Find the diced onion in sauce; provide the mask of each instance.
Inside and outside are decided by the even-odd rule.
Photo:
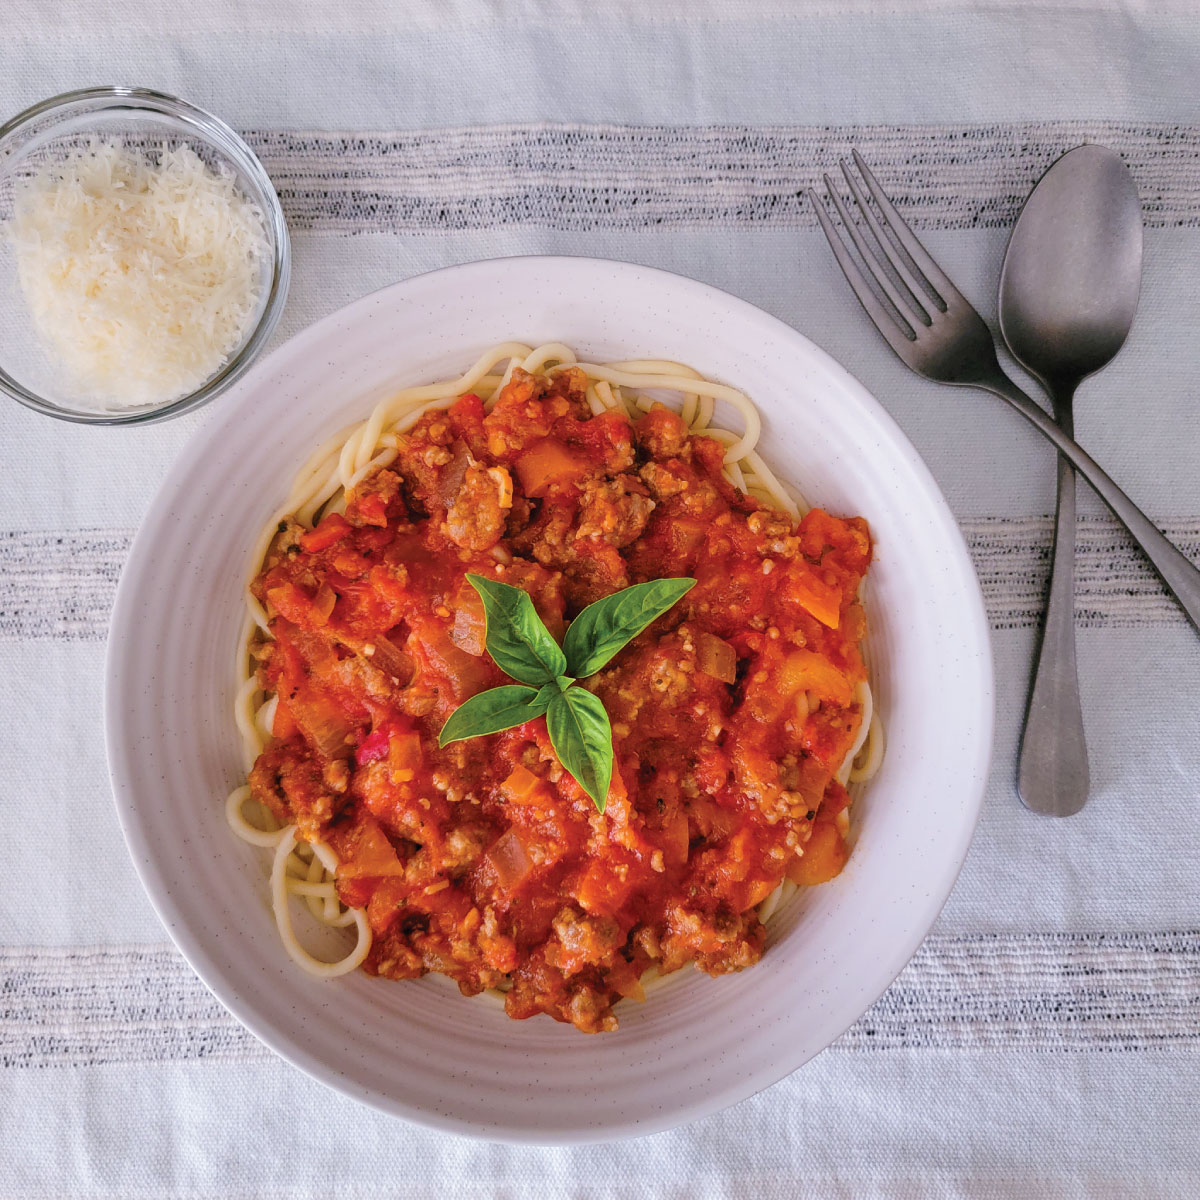
[[[325,624],[332,612],[337,600],[336,594],[327,582],[322,584],[313,600],[314,613],[318,624]]]
[[[290,703],[291,712],[297,724],[321,756],[327,758],[337,757],[347,751],[347,739],[353,732],[353,724],[333,706],[321,700],[311,700],[297,695]]]
[[[736,655],[733,647],[720,638],[706,632],[696,634],[697,664],[701,671],[727,684],[736,681]]]
[[[523,843],[515,830],[511,828],[500,837],[486,853],[486,858],[495,871],[500,886],[508,890],[516,888],[529,874],[533,865]]]
[[[485,653],[486,633],[485,615],[479,596],[466,584],[456,595],[455,617],[450,636],[456,646],[468,654],[479,657]]]

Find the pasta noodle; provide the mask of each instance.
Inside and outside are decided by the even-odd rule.
[[[398,391],[380,402],[365,421],[340,431],[316,449],[296,475],[286,499],[274,513],[253,546],[251,579],[257,574],[281,521],[291,518],[311,528],[323,514],[339,510],[347,490],[397,456],[396,438],[431,409],[448,406],[464,393],[475,392],[488,408],[518,367],[533,374],[575,366],[587,377],[586,399],[594,415],[613,409],[631,416],[650,409],[664,392],[682,397],[678,410],[691,433],[702,433],[726,446],[724,472],[733,485],[798,520],[806,509],[785,488],[755,450],[762,428],[758,411],[745,393],[706,379],[690,367],[667,360],[635,360],[605,364],[580,363],[569,346],[553,343],[535,347],[508,341],[489,349],[459,378]],[[282,940],[293,960],[309,973],[328,978],[351,972],[363,962],[371,946],[371,932],[363,911],[342,906],[334,884],[338,862],[328,845],[303,843],[295,825],[280,826],[272,815],[252,800],[250,786],[242,784],[228,796],[225,811],[230,828],[241,840],[273,852],[270,880],[272,907]],[[269,637],[267,614],[247,586],[245,596],[247,612],[237,653],[237,690],[233,708],[247,773],[267,743],[275,700],[258,690],[249,648],[257,629]],[[856,699],[862,714],[857,737],[836,778],[842,784],[861,784],[877,771],[883,754],[882,728],[867,683],[859,683]],[[325,962],[309,953],[295,936],[288,904],[291,896],[304,902],[317,922],[334,927],[355,926],[357,935],[353,949],[341,959]],[[759,907],[759,917],[766,922],[798,887],[785,880]],[[729,406],[742,423],[740,433],[711,425],[716,402]],[[251,821],[244,810],[249,802],[262,811]]]

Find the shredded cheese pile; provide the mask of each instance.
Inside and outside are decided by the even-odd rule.
[[[212,171],[189,146],[161,146],[149,157],[138,149],[109,141],[92,143],[22,182],[5,232],[13,244],[20,282],[37,332],[57,362],[73,401],[102,411],[162,404],[191,392],[211,377],[240,345],[256,312],[269,245],[261,211],[237,189],[232,170]]]

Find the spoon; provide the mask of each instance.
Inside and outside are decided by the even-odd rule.
[[[1112,360],[1126,340],[1139,299],[1142,255],[1142,218],[1137,188],[1122,160],[1105,146],[1083,145],[1059,158],[1037,184],[1020,214],[1007,249],[1000,282],[999,316],[1003,337],[1015,357],[1049,391],[1056,420],[1067,435],[1073,437],[1073,397],[1080,383]],[[1065,458],[1058,457],[1057,508],[1050,588],[1041,642],[1022,735],[1017,786],[1022,802],[1034,812],[1065,817],[1082,809],[1088,797],[1089,775],[1076,661],[1074,621],[1075,470]]]

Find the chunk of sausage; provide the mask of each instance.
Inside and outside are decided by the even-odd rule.
[[[577,973],[586,966],[602,964],[623,941],[624,937],[616,921],[608,917],[586,915],[570,907],[563,907],[551,923],[560,945],[547,947],[547,961],[569,976]]]
[[[619,549],[626,546],[640,536],[655,506],[655,501],[633,489],[637,482],[627,477],[615,480],[591,479],[585,485],[581,499],[577,537],[600,538]]]
[[[508,471],[502,467],[486,467],[473,462],[467,469],[455,498],[446,514],[445,529],[447,536],[462,548],[473,550],[485,550],[496,544],[504,532],[507,513],[512,504],[512,483]]]
[[[687,427],[679,416],[662,405],[655,405],[650,411],[637,420],[634,426],[635,439],[639,447],[656,459],[669,458],[679,455],[686,444],[688,435]]]

